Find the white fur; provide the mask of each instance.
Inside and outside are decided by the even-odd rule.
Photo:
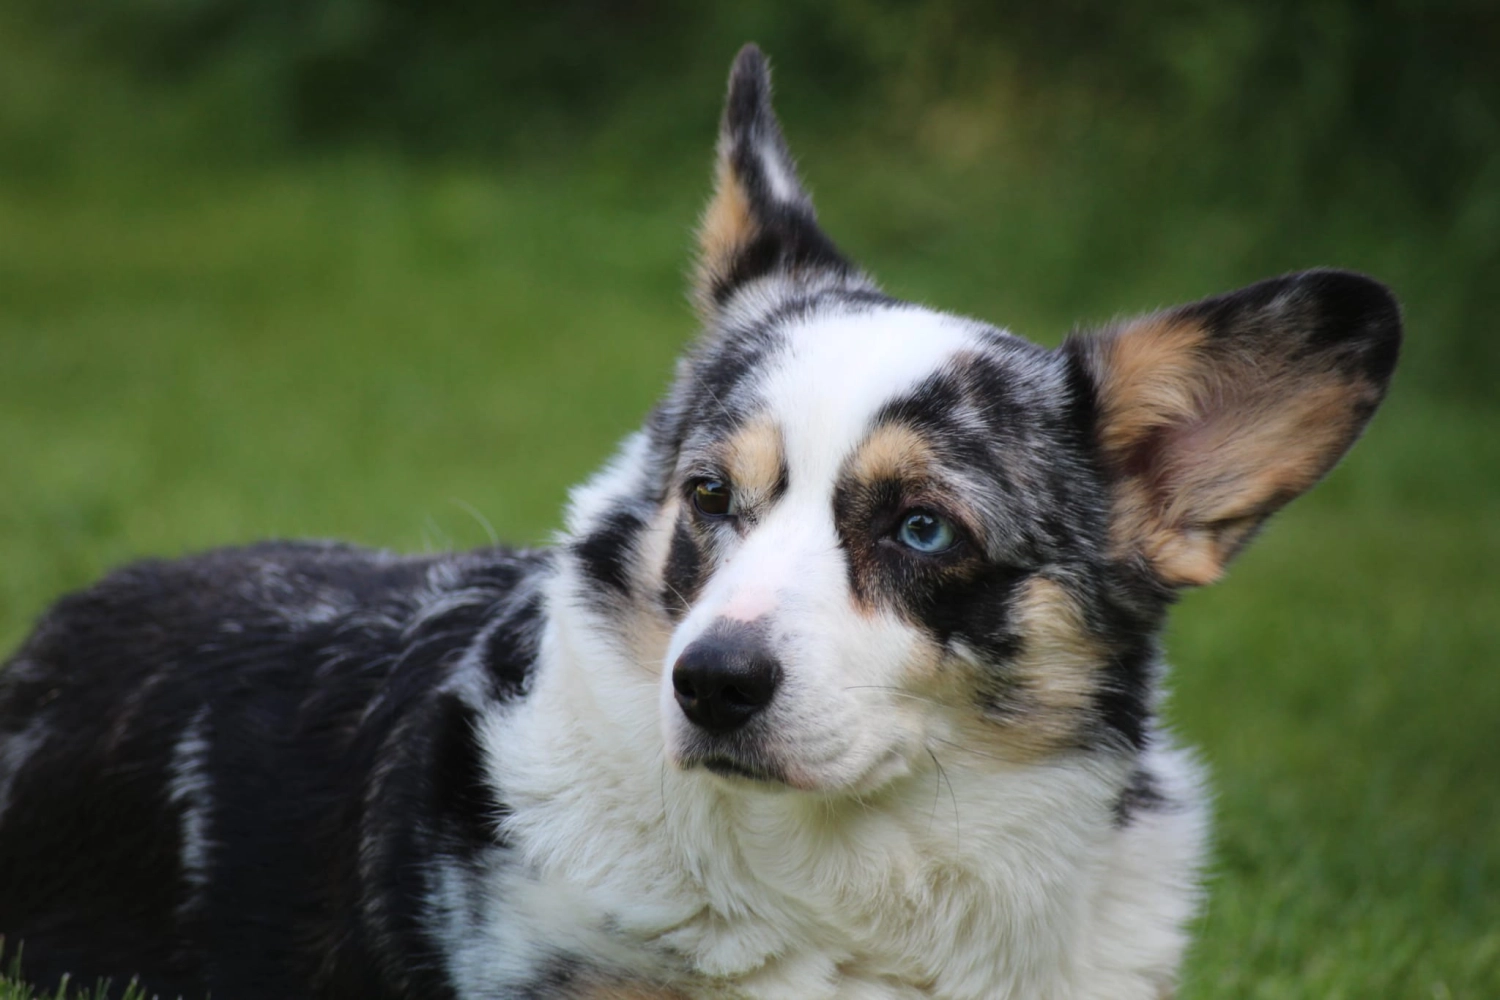
[[[48,721],[44,716],[38,716],[19,732],[0,741],[0,818],[4,815],[9,805],[11,790],[20,771],[45,740],[47,735]],[[22,660],[8,669],[18,670],[25,664]]]
[[[765,176],[769,184],[772,196],[778,201],[787,202],[802,200],[804,197],[789,165],[785,163],[774,143],[765,140],[758,149]]]
[[[640,479],[649,445],[648,436],[643,432],[637,432],[630,435],[621,443],[613,457],[593,477],[571,491],[566,518],[570,531],[578,534],[584,526],[595,522],[606,513],[611,502],[630,493]]]
[[[211,846],[210,820],[212,805],[212,793],[206,758],[211,746],[208,732],[209,708],[205,705],[196,712],[174,747],[169,770],[168,798],[171,803],[180,808],[180,858],[182,875],[195,895],[208,884],[208,869]]]
[[[1144,762],[1160,783],[1160,790],[1173,805],[1167,812],[1140,812],[1128,827],[1114,832],[1112,850],[1103,857],[1088,937],[1095,943],[1090,973],[1100,983],[1142,983],[1138,994],[1098,992],[1095,996],[1139,996],[1154,998],[1170,994],[1177,967],[1188,943],[1187,929],[1201,903],[1197,867],[1207,848],[1209,820],[1201,769],[1191,755],[1163,740]]]
[[[976,336],[964,323],[926,310],[896,308],[809,322],[768,365],[760,388],[783,432],[790,487],[780,502],[716,567],[687,618],[646,657],[614,636],[581,595],[590,587],[566,559],[547,583],[547,620],[534,687],[527,699],[483,713],[479,736],[490,776],[511,810],[502,828],[516,855],[497,856],[481,889],[448,872],[430,904],[447,922],[451,970],[463,996],[489,995],[533,977],[553,947],[571,948],[621,972],[670,983],[691,997],[817,1000],[1000,1000],[1153,1000],[1169,993],[1196,901],[1194,876],[1206,829],[1193,762],[1160,740],[1146,761],[1182,806],[1115,828],[1112,808],[1131,763],[1106,755],[1060,755],[1040,763],[1014,764],[947,738],[945,714],[929,703],[891,693],[916,646],[912,631],[892,618],[855,613],[830,513],[831,484],[882,404],[908,390]],[[784,665],[786,693],[772,707],[791,790],[727,780],[675,766],[683,721],[671,695],[670,665],[685,646],[719,616],[770,618]],[[570,523],[579,531],[639,482],[644,441],[632,437],[608,469],[573,497]],[[477,891],[483,919],[467,920]]]

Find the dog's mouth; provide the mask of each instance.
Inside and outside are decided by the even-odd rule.
[[[722,743],[705,741],[674,756],[677,767],[684,772],[701,769],[720,779],[740,787],[767,790],[792,790],[824,793],[846,792],[856,794],[868,793],[909,772],[909,762],[901,747],[892,747],[874,758],[852,767],[846,762],[832,768],[768,753],[757,745],[726,746]]]
[[[741,779],[761,783],[786,784],[786,778],[778,769],[757,761],[748,761],[720,755],[704,757],[698,764],[719,777]]]
[[[793,787],[782,767],[758,753],[727,751],[721,747],[704,748],[678,758],[678,766],[685,771],[701,768],[717,777],[737,784],[746,783],[764,787],[784,788]]]

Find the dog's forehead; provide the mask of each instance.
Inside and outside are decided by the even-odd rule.
[[[794,482],[826,481],[881,422],[893,419],[920,420],[924,406],[930,416],[942,415],[956,431],[966,415],[973,434],[993,437],[997,428],[974,411],[975,398],[953,399],[944,390],[1009,399],[1022,404],[1012,412],[1041,411],[1056,397],[1056,371],[1047,364],[1048,351],[980,322],[904,303],[890,303],[875,307],[802,313],[758,329],[752,361],[745,361],[745,344],[727,346],[747,371],[708,401],[715,410],[725,409],[736,424],[752,421],[776,427],[788,474]],[[720,437],[732,428],[700,426],[697,437],[704,442]]]
[[[960,355],[979,346],[973,327],[955,318],[920,308],[886,308],[867,312],[805,318],[784,329],[784,344],[764,375],[759,394],[768,415],[781,427],[788,467],[794,477],[832,470],[868,431],[880,413]]]

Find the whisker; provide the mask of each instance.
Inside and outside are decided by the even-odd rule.
[[[924,747],[938,769],[934,773],[934,794],[933,803],[928,825],[928,831],[930,834],[935,819],[941,790],[940,765],[935,754],[930,747]]]
[[[719,408],[726,418],[733,422],[734,419],[730,412],[710,386],[697,372],[693,372],[693,377],[698,386],[705,391]]]
[[[936,767],[940,779],[947,785],[954,814],[955,832],[955,850],[961,850],[961,819],[955,791],[950,778],[937,756],[930,747],[925,747]]]
[[[935,699],[909,692],[894,686],[886,685],[854,685],[843,687],[845,691],[860,690],[881,690],[910,699],[945,708],[943,703]],[[960,743],[930,734],[927,739],[940,743],[962,753],[1006,763],[1013,763],[1010,759],[1000,755],[989,753],[969,745]]]
[[[968,745],[949,740],[930,734],[927,738],[966,754],[1006,763],[1014,763],[1007,758],[996,754],[986,752]]]
[[[457,497],[450,497],[449,501],[465,512],[481,526],[485,532],[491,545],[500,545],[500,539],[492,524],[477,507]]]
[[[897,687],[888,685],[853,685],[844,687],[844,691],[861,690],[880,690],[895,694],[899,696],[928,703],[943,708],[943,703],[935,699],[909,692]]]
[[[682,609],[684,613],[689,610],[691,606],[689,601],[673,586],[663,577],[662,585],[668,590],[679,600]]]

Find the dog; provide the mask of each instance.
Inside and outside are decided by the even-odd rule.
[[[752,45],[734,61],[717,149],[716,188],[702,222],[695,292],[704,327],[663,400],[602,471],[572,494],[564,532],[553,548],[405,556],[329,543],[269,543],[129,566],[54,604],[0,675],[0,930],[36,981],[138,978],[151,994],[192,998],[727,1000],[1158,1000],[1172,995],[1200,893],[1208,820],[1201,768],[1158,724],[1163,617],[1181,589],[1212,583],[1272,513],[1316,483],[1351,446],[1382,399],[1397,359],[1402,323],[1392,294],[1371,278],[1332,269],[1296,273],[1038,347],[1000,328],[889,298],[820,229],[771,107],[768,64]]]

